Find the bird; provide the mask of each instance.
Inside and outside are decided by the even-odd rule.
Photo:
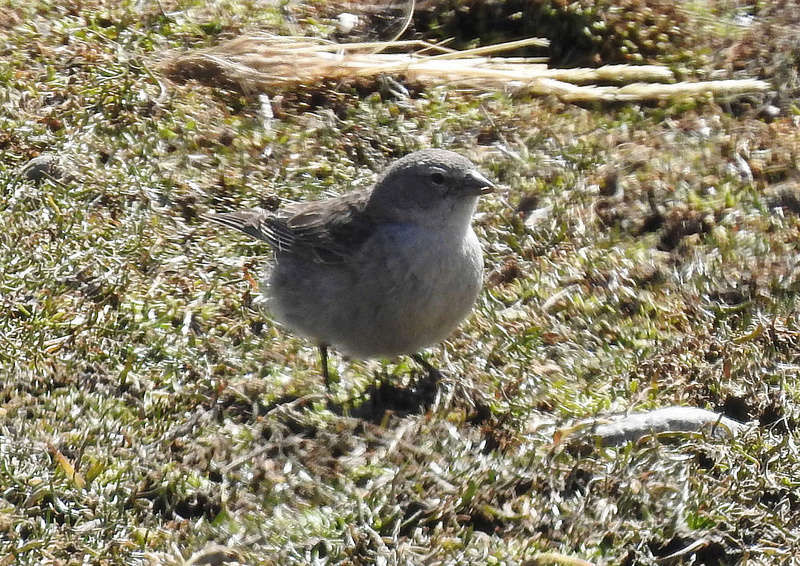
[[[418,352],[445,340],[472,310],[483,283],[483,257],[480,243],[470,224],[480,196],[493,192],[497,187],[479,171],[471,161],[456,152],[440,149],[423,149],[400,158],[383,171],[371,187],[320,200],[292,202],[274,212],[260,209],[205,214],[204,218],[269,243],[273,253],[260,285],[264,306],[274,320],[317,345],[326,386],[330,389],[327,348],[331,347],[348,357],[364,359],[411,355],[430,370]]]

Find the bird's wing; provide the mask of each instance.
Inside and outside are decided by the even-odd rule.
[[[291,204],[276,213],[255,210],[207,215],[208,219],[241,231],[253,237],[270,243],[278,253],[289,252],[300,255],[306,255],[315,261],[327,263],[339,263],[353,255],[374,232],[375,222],[365,210],[369,193],[365,191],[355,191],[344,195],[330,199]]]
[[[375,223],[366,210],[369,193],[365,191],[356,191],[331,199],[294,204],[287,207],[286,211],[289,215],[285,224],[295,238],[295,249],[301,248],[312,253],[315,260],[327,263],[338,263],[355,254],[361,246],[374,232]]]
[[[240,231],[256,239],[268,242],[278,251],[291,249],[294,244],[294,236],[282,219],[267,211],[256,209],[225,213],[216,213],[204,215],[203,218]]]

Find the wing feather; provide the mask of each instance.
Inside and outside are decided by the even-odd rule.
[[[276,213],[258,209],[205,215],[204,218],[240,231],[254,238],[270,243],[279,254],[284,252],[308,256],[315,261],[327,263],[340,263],[353,255],[373,232],[375,224],[366,211],[368,192],[356,191],[331,199],[291,204]]]

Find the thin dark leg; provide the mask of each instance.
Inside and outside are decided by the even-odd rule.
[[[419,380],[414,388],[415,395],[418,396],[420,408],[428,408],[432,406],[437,396],[438,387],[443,378],[442,373],[425,359],[420,353],[412,355],[412,359],[427,371],[427,376]]]
[[[411,359],[421,365],[424,370],[428,372],[428,377],[422,385],[423,386],[433,387],[435,389],[436,387],[442,379],[442,372],[429,363],[426,359],[422,357],[422,354],[412,354]]]
[[[441,372],[435,367],[428,362],[421,354],[417,353],[411,356],[413,360],[421,366],[427,371],[429,375],[429,379],[434,383],[438,383],[442,376]]]
[[[330,380],[328,364],[328,346],[325,344],[319,344],[318,348],[320,356],[322,371],[327,391],[330,391]]]

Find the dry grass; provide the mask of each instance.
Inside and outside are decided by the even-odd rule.
[[[265,97],[220,85],[165,84],[150,61],[179,49],[205,49],[258,29],[283,35],[331,36],[335,27],[312,4],[276,6],[245,2],[106,2],[7,4],[0,49],[0,562],[7,564],[184,564],[235,560],[247,564],[797,564],[800,535],[797,446],[800,270],[798,266],[800,133],[796,93],[797,55],[767,47],[792,44],[776,4],[758,8],[755,23],[731,54],[730,67],[754,75],[740,52],[774,64],[759,74],[775,92],[726,102],[706,98],[576,106],[558,99],[407,83],[326,84],[294,94]],[[438,389],[427,388],[423,373],[406,359],[367,362],[332,360],[339,383],[328,402],[313,347],[274,326],[254,305],[253,279],[270,253],[267,247],[216,230],[199,219],[202,212],[306,199],[368,183],[386,163],[412,150],[431,146],[454,148],[476,161],[503,189],[482,205],[475,225],[485,249],[487,282],[474,314],[449,341],[427,354],[446,374]],[[704,409],[749,425],[732,439],[699,432],[649,436],[614,447],[566,433],[583,423],[676,405]]]
[[[315,89],[315,85],[326,82],[350,82],[393,74],[400,74],[406,81],[430,87],[446,84],[454,88],[470,87],[484,91],[510,91],[540,95],[554,95],[567,102],[630,102],[703,96],[732,97],[763,92],[770,88],[768,82],[746,79],[674,83],[674,73],[663,65],[610,65],[594,68],[552,69],[545,64],[518,57],[498,57],[497,53],[533,46],[546,47],[549,41],[533,38],[459,51],[417,41],[396,41],[340,44],[320,40],[254,35],[238,38],[209,49],[181,54],[167,60],[161,67],[167,76],[177,82],[196,80],[207,85],[233,89],[248,93],[261,92],[272,94],[288,91]],[[621,87],[571,84],[572,83],[609,82],[626,84]],[[417,48],[414,53],[405,52],[410,48]],[[402,53],[383,53],[403,49]]]

